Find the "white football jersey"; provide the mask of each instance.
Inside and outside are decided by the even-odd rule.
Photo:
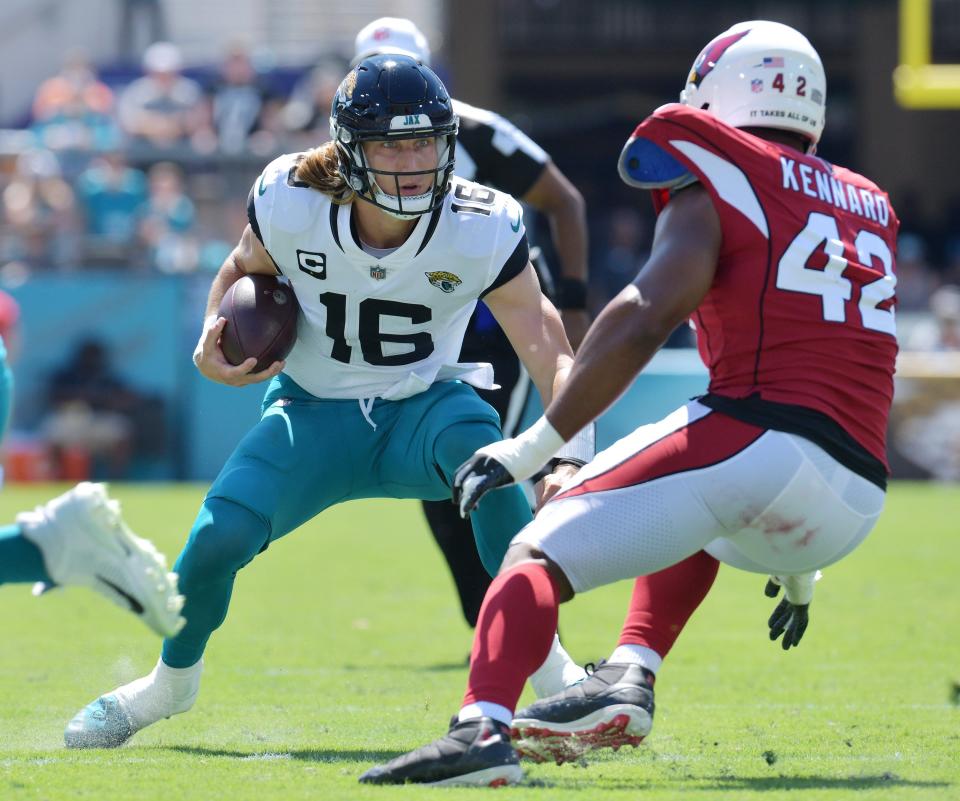
[[[494,387],[490,364],[458,364],[461,341],[478,298],[522,272],[528,260],[521,206],[509,195],[455,177],[443,205],[435,213],[421,216],[406,243],[382,259],[363,251],[351,222],[352,204],[334,205],[328,196],[294,180],[299,154],[287,154],[269,164],[251,190],[248,212],[249,222],[282,274],[289,280],[301,304],[297,342],[286,361],[285,373],[304,389],[321,398],[354,399],[376,397],[393,400],[415,395],[439,380],[460,379],[481,388]]]

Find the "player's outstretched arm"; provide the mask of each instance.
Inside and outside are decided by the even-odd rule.
[[[468,512],[486,491],[507,482],[492,463],[496,463],[513,481],[528,478],[564,443],[607,409],[628,387],[673,330],[693,313],[711,286],[722,239],[719,220],[708,193],[697,184],[676,194],[658,219],[651,256],[637,278],[608,305],[590,328],[567,378],[539,421],[517,437],[483,447],[455,476],[455,497],[460,499],[461,512]]]
[[[609,303],[591,327],[578,354],[568,380],[546,410],[545,416],[563,438],[567,439],[605,411],[630,385],[676,327],[695,311],[712,284],[722,239],[719,218],[705,189],[697,185],[676,193],[658,219],[650,257],[636,278]]]
[[[538,390],[544,405],[548,404],[564,381],[573,362],[573,353],[565,333],[558,311],[543,294],[533,267],[529,262],[524,270],[507,283],[486,295],[484,301],[507,336]]]
[[[560,275],[556,300],[567,336],[574,349],[578,349],[591,322],[586,307],[588,237],[585,203],[581,194],[552,161],[548,161],[538,178],[521,199],[544,215],[548,220],[555,252],[559,261]]]
[[[232,386],[243,386],[271,379],[283,369],[283,362],[276,362],[267,369],[257,373],[250,372],[256,364],[256,359],[252,357],[235,366],[227,362],[218,343],[226,320],[217,314],[221,301],[229,288],[246,274],[277,275],[277,270],[271,258],[252,230],[251,226],[247,225],[238,244],[226,259],[214,278],[209,292],[202,331],[193,355],[194,362],[200,372],[208,379]]]

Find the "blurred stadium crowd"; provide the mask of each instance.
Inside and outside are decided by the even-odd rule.
[[[98,72],[81,52],[71,54],[60,72],[37,86],[29,119],[24,121],[2,182],[0,262],[3,270],[74,270],[92,266],[177,273],[217,269],[245,223],[245,191],[264,163],[279,153],[306,148],[326,139],[326,109],[346,65],[327,65],[303,72],[258,70],[245,47],[234,46],[215,68],[186,69],[177,46],[159,41],[145,50],[140,75],[120,68]]]
[[[327,141],[330,101],[348,66],[345,58],[331,58],[299,67],[277,66],[269,54],[238,44],[229,47],[218,64],[187,64],[175,44],[157,41],[145,49],[137,69],[128,61],[96,66],[81,52],[68,53],[60,70],[37,85],[30,110],[22,119],[0,121],[0,286],[16,286],[42,274],[113,270],[139,275],[215,273],[245,227],[247,192],[264,165],[279,153],[304,150]],[[106,375],[111,354],[96,340],[77,343],[77,351],[49,377],[43,438],[57,447],[61,464],[82,440],[79,476],[87,474],[90,456],[108,465],[107,475],[125,476],[131,455],[164,451],[163,400],[123,387],[115,374],[100,383],[75,378],[90,373],[83,360],[94,358]],[[954,352],[960,348],[960,231],[953,228],[934,229],[913,215],[911,197],[892,198],[902,220],[897,269],[902,349]],[[647,257],[655,219],[646,198],[601,193],[594,188],[587,195],[591,242],[589,304],[594,314],[634,276]],[[16,302],[0,297],[0,330],[16,356]],[[533,222],[534,239],[549,250],[549,235]],[[670,345],[693,345],[689,331],[680,330]],[[78,400],[97,413],[97,419],[77,417]],[[590,166],[570,162],[574,182]],[[566,148],[554,155],[563,170],[571,158]],[[97,390],[97,404],[83,393]],[[960,218],[960,208],[946,220]]]
[[[88,267],[183,273],[217,269],[245,224],[245,194],[264,163],[280,153],[306,149],[327,140],[329,101],[348,65],[337,58],[304,69],[264,67],[244,45],[231,46],[217,65],[186,65],[174,43],[156,42],[144,51],[140,72],[119,66],[97,70],[80,51],[68,55],[61,70],[37,86],[30,114],[8,133],[0,181],[0,276],[40,270],[78,270]],[[627,282],[644,262],[652,233],[652,215],[643,201],[634,206],[591,207],[591,304],[596,311]],[[927,310],[937,288],[960,283],[960,233],[928,230],[911,222],[910,198],[893,198],[903,220],[898,267],[898,296],[901,312]],[[947,309],[956,304],[941,300]]]

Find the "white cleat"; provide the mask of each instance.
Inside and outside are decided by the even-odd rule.
[[[122,519],[119,502],[109,497],[104,484],[85,482],[30,512],[22,513],[16,518],[23,534],[40,549],[48,573],[57,585],[83,585],[91,587],[117,604],[139,616],[150,628],[163,637],[172,637],[184,626],[185,620],[180,614],[185,600],[178,592],[176,574],[168,571],[165,558],[150,541],[133,535]]]
[[[169,668],[160,659],[151,673],[120,687],[96,699],[78,712],[68,724],[64,733],[65,744],[69,748],[116,748],[122,746],[138,731],[163,719],[188,711],[194,704],[198,695],[203,666],[202,660],[190,667],[182,669]]]

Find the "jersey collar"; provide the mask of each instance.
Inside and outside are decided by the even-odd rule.
[[[331,204],[329,221],[333,238],[344,254],[353,259],[369,262],[371,256],[362,250],[352,217],[353,203],[339,205]],[[403,262],[410,261],[422,252],[432,237],[438,223],[445,203],[429,215],[421,215],[407,240],[391,254],[379,260],[382,263]]]

